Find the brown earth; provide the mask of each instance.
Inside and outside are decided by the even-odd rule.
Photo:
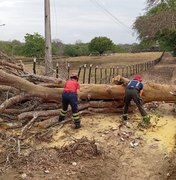
[[[0,166],[1,171],[0,180],[13,179],[37,179],[41,180],[45,179],[76,180],[134,180],[168,180],[176,180],[176,155],[174,150],[176,147],[176,141],[175,137],[176,133],[176,114],[173,103],[155,102],[145,105],[152,117],[152,126],[148,129],[139,129],[138,124],[141,120],[137,110],[135,114],[130,114],[130,122],[128,127],[120,125],[121,115],[113,114],[97,114],[93,116],[86,116],[82,117],[82,128],[78,130],[73,129],[72,124],[66,124],[63,126],[52,127],[53,137],[46,142],[35,141],[31,150],[24,150],[21,156],[13,158],[9,164],[6,164],[7,170],[3,169],[4,165]],[[151,69],[147,72],[141,73],[145,82],[152,80],[159,83],[175,83],[176,76],[175,75],[176,65],[174,59],[168,55],[160,64]]]

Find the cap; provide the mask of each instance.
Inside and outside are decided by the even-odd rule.
[[[141,82],[142,81],[142,77],[139,75],[135,75],[134,78],[134,80],[137,80]]]

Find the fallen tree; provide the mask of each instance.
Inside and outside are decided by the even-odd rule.
[[[37,85],[22,78],[5,72],[6,71],[0,70],[0,84],[18,89],[22,93],[27,94],[31,97],[39,97],[46,101],[53,102],[59,101],[61,99],[61,95],[63,91],[63,88],[52,88],[44,87],[40,85]],[[81,87],[79,95],[80,99],[85,100],[89,97],[89,100],[93,99],[94,100],[123,100],[125,90],[125,86],[122,84],[123,85],[118,85],[96,84],[82,84]],[[144,97],[144,102],[159,101],[176,101],[176,97],[175,97],[169,92],[172,90],[174,91],[176,88],[176,86],[166,85],[157,84],[151,83],[146,83],[144,87],[144,92],[143,99]],[[56,85],[57,81],[54,77],[53,77],[53,81]],[[58,84],[59,87],[61,81],[59,79]]]
[[[33,117],[33,115],[37,113],[37,118],[34,120],[37,121],[46,120],[59,115],[61,104],[61,95],[63,91],[65,80],[31,74],[25,71],[25,67],[22,63],[18,64],[3,60],[0,64],[0,90],[1,94],[0,99],[1,103],[0,108],[0,114],[1,122],[6,123],[6,125],[13,120],[18,120],[22,122],[18,124],[22,126],[28,123]],[[118,113],[118,112],[122,113],[124,104],[123,101],[125,89],[126,85],[129,80],[123,77],[119,77],[115,80],[120,79],[114,84],[81,84],[80,92],[78,95],[80,100],[79,105],[79,110],[83,113],[111,113],[113,112]],[[144,86],[144,90],[143,97],[144,103],[154,101],[176,102],[176,97],[171,92],[176,90],[176,86],[156,84],[152,83],[146,83]],[[9,127],[13,128],[12,123]]]

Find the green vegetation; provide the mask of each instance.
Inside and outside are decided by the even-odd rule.
[[[109,51],[113,50],[114,45],[113,43],[109,38],[105,37],[95,37],[94,40],[93,38],[89,44],[89,48],[90,52],[94,53],[98,53],[97,52],[101,55],[105,52],[109,50]]]
[[[26,34],[25,37],[24,51],[24,55],[28,56],[29,57],[35,57],[39,58],[44,56],[45,49],[44,48],[45,41],[43,37],[37,33],[34,33],[34,35],[30,34]]]
[[[65,45],[64,51],[64,55],[67,56],[75,57],[78,56],[86,56],[90,54],[88,47],[88,44],[87,43],[83,44],[85,43],[77,43],[75,44],[71,44]]]
[[[171,51],[176,57],[176,43],[175,45],[176,39],[176,1],[174,0],[166,0],[164,1],[160,1],[160,3],[155,3],[155,5],[148,9],[145,15],[138,17],[134,24],[134,30],[135,28],[138,34],[138,38],[141,40],[141,44],[148,46],[154,45],[155,46],[160,46],[161,50]]]
[[[139,44],[133,43],[135,44],[114,44],[111,40],[106,37],[96,37],[92,39],[90,43],[84,43],[79,40],[74,44],[64,44],[59,40],[57,39],[52,41],[52,52],[53,56],[64,56],[75,57],[80,56],[99,55],[103,55],[105,52],[106,54],[119,53],[138,52],[153,51],[150,46],[147,50],[145,45]],[[26,34],[24,38],[26,42],[21,42],[17,40],[9,41],[0,41],[0,50],[11,56],[17,56],[32,57],[43,58],[44,56],[44,51],[45,47],[44,37],[42,36],[38,33],[33,33],[35,34]]]
[[[19,42],[21,41],[14,40],[10,42],[8,42],[0,41],[0,50],[4,51],[5,53],[12,56],[15,55],[23,55],[23,43]]]

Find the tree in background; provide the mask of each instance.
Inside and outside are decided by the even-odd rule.
[[[60,39],[56,39],[52,41],[52,54],[56,56],[63,56],[64,54],[64,46],[65,46],[61,40]]]
[[[93,38],[89,44],[89,51],[93,53],[96,53],[97,52],[101,55],[105,52],[109,50],[112,50],[114,48],[114,44],[113,43],[109,38],[105,37],[95,37],[94,40]]]
[[[4,51],[5,53],[11,56],[19,56],[23,55],[23,49],[24,43],[21,43],[21,42],[17,40],[12,40],[14,41],[0,41],[0,50]]]
[[[25,56],[32,57],[38,57],[36,58],[44,57],[45,51],[45,42],[44,37],[43,37],[39,34],[37,33],[33,33],[35,34],[26,34],[24,38],[25,38],[24,53]]]
[[[134,24],[134,28],[137,32],[138,33],[138,37],[141,41],[143,43],[150,44],[150,45],[154,44],[156,45],[158,44],[161,48],[163,50],[167,50],[172,51],[174,56],[176,56],[176,50],[175,43],[172,42],[176,42],[176,12],[176,1],[174,0],[156,1],[158,0],[148,0],[151,2],[150,6],[151,8],[147,9],[147,11],[145,15],[138,17]],[[151,6],[151,5],[153,5],[155,6]]]
[[[86,43],[79,43],[75,44],[71,44],[65,45],[64,51],[64,55],[73,57],[80,56],[85,56],[91,54],[89,53],[88,44]]]

